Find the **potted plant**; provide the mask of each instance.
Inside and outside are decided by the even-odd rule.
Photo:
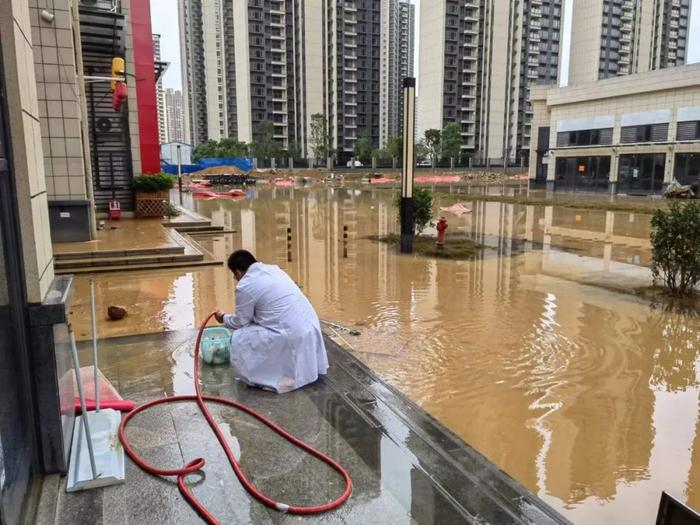
[[[174,185],[173,178],[163,172],[156,174],[145,174],[134,178],[132,184],[134,190],[136,195],[136,213],[138,217],[161,217],[166,215],[169,202],[169,191]]]

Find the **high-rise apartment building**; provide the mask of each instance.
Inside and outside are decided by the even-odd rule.
[[[166,142],[185,142],[184,123],[184,109],[182,91],[170,88],[166,88],[164,96],[165,104],[165,119],[167,134]]]
[[[404,78],[414,76],[414,44],[415,22],[415,5],[408,0],[382,0],[381,7],[381,63],[387,67],[381,67],[380,106],[380,119],[379,142],[381,146],[385,146],[388,138],[392,136],[397,137],[402,135],[403,111],[402,82]]]
[[[557,79],[562,25],[562,0],[522,0],[511,2],[496,0],[436,0],[421,3],[420,74],[420,121],[422,130],[441,129],[449,122],[458,122],[462,129],[462,148],[464,155],[474,158],[476,162],[512,163],[524,160],[529,147],[532,110],[529,100],[529,87],[533,84],[555,84]]]
[[[260,0],[242,2],[180,0],[181,47],[185,102],[186,123],[194,143],[229,136],[247,142],[254,140],[262,121],[272,121],[274,128],[274,137],[285,150],[295,149],[303,156],[311,156],[308,140],[312,114],[323,114],[327,119],[330,145],[342,159],[351,156],[357,139],[368,134],[376,146],[380,144],[380,127],[388,134],[397,134],[400,109],[400,77],[412,73],[413,35],[413,6],[406,0]],[[380,56],[382,40],[381,25],[390,19],[392,30],[392,55]],[[380,82],[383,70],[387,77],[386,87]],[[380,104],[387,112],[380,116]],[[389,76],[396,85],[389,86]]]
[[[597,80],[685,64],[689,37],[690,0],[577,0],[573,3],[571,41],[568,76],[563,83],[569,85],[576,85]]]
[[[224,43],[224,15],[223,0],[179,0],[179,14],[181,61],[186,120],[185,125],[186,142],[200,143],[209,139],[218,140],[229,136],[229,131],[226,107],[226,53]]]
[[[158,78],[156,84],[156,98],[159,136],[159,140],[161,144],[168,141],[165,108],[165,97],[162,79],[162,73]],[[157,64],[162,63],[161,56],[160,34],[152,34],[153,43],[154,61]]]
[[[331,146],[339,155],[352,153],[357,139],[367,135],[375,145],[379,143],[380,111],[380,71],[381,67],[380,46],[381,3],[374,0],[324,0],[325,8],[324,33],[324,89],[325,113],[329,122]]]

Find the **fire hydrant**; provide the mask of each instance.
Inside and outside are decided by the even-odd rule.
[[[440,217],[436,227],[438,233],[437,242],[437,247],[442,248],[445,243],[445,238],[446,232],[448,225],[447,221],[445,217]]]

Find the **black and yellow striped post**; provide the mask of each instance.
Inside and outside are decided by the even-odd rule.
[[[343,257],[346,258],[348,257],[348,226],[344,224],[343,231]]]
[[[292,262],[292,228],[290,227],[288,228],[287,229],[287,256],[288,262]]]

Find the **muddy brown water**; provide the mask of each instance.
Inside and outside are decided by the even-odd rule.
[[[187,201],[190,207],[239,233],[198,239],[205,248],[221,259],[236,248],[248,248],[265,262],[279,264],[298,282],[323,318],[360,329],[360,337],[338,332],[337,339],[388,381],[528,488],[577,523],[653,523],[662,489],[700,509],[700,321],[696,315],[671,312],[631,295],[580,283],[584,281],[635,286],[649,279],[649,215],[477,202],[464,204],[471,211],[460,217],[446,213],[451,231],[468,235],[486,247],[476,259],[468,261],[437,260],[396,254],[393,247],[367,240],[365,236],[397,232],[392,192],[339,189],[285,190],[251,190],[247,200]],[[214,308],[233,309],[234,282],[224,267],[200,270],[96,276],[100,312],[112,301],[127,305],[130,317],[118,323],[99,322],[100,337],[192,327]],[[88,337],[87,277],[78,278],[72,318],[82,338]],[[292,263],[287,262],[287,227],[293,228]],[[348,258],[343,257],[343,226],[348,226]]]

